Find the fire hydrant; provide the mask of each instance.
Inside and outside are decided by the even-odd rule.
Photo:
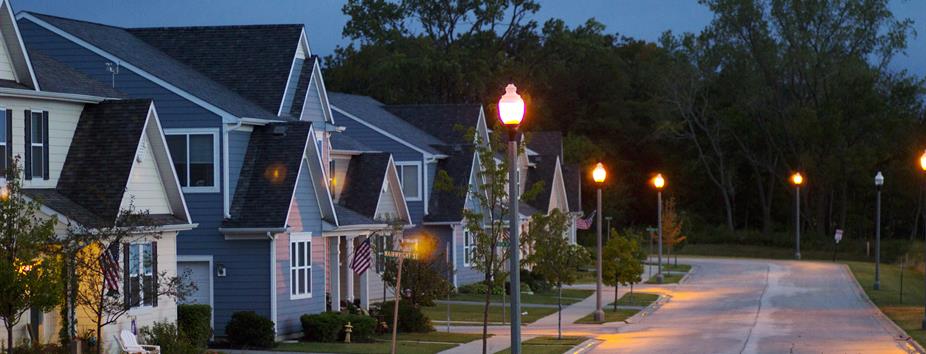
[[[349,322],[344,326],[345,330],[345,338],[344,342],[347,343],[351,343],[352,324]]]

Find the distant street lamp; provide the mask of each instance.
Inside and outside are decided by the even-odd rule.
[[[662,191],[665,186],[665,180],[661,174],[657,174],[652,180],[652,184],[657,190],[658,201],[657,205],[658,231],[658,261],[657,274],[656,279],[659,284],[663,283],[663,276],[661,263],[662,259],[663,231],[663,225],[662,214],[663,208],[662,195]]]
[[[596,309],[594,313],[595,322],[604,322],[604,315],[602,301],[602,215],[602,186],[606,178],[607,173],[602,163],[598,162],[592,173],[593,179],[597,184],[597,216],[596,224],[597,232],[596,265]]]
[[[926,152],[924,152],[919,161],[920,162],[920,166],[922,171],[926,172]],[[926,315],[924,315],[924,318],[922,322],[922,327],[920,328],[926,329]],[[924,309],[926,309],[926,302],[924,302]],[[926,258],[926,253],[924,253],[924,258]],[[924,277],[926,277],[926,273],[924,273]],[[924,286],[926,286],[926,283],[924,283]]]
[[[881,227],[881,190],[884,183],[884,177],[880,171],[878,171],[874,179],[876,188],[876,225],[875,229],[876,231],[875,254],[875,279],[873,287],[874,290],[880,290],[880,249]]]
[[[800,172],[795,172],[791,177],[791,182],[795,187],[795,259],[801,260],[800,247],[800,189],[804,179]]]
[[[498,109],[501,122],[508,130],[509,200],[510,204],[509,209],[510,216],[509,227],[509,246],[510,274],[511,304],[511,319],[510,323],[511,341],[510,349],[512,354],[521,354],[520,314],[520,257],[519,240],[520,222],[518,205],[518,166],[517,161],[518,147],[517,143],[518,128],[522,121],[525,111],[525,104],[514,84],[509,84],[505,88],[506,92],[500,99],[498,103]]]

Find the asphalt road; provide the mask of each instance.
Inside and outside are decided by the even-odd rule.
[[[617,333],[597,333],[593,336],[603,341],[590,352],[596,353],[894,353],[905,353],[913,349],[904,341],[898,338],[899,331],[866,300],[845,266],[825,262],[716,259],[691,259],[684,262],[696,267],[685,284],[660,288],[672,298],[645,320],[616,328]]]

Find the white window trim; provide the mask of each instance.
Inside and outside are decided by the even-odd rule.
[[[293,267],[293,259],[289,260],[290,264],[288,270],[290,278],[289,281],[289,291],[288,291],[290,300],[307,299],[312,298],[312,286],[311,281],[313,280],[312,271],[312,232],[294,232],[289,235],[289,245],[288,249],[290,258],[292,257],[292,248],[294,243],[308,242],[307,253],[307,265],[302,267]],[[306,284],[308,292],[304,294],[293,294],[294,279],[292,277],[292,269],[306,269],[309,280]]]
[[[221,161],[219,149],[220,141],[219,139],[220,135],[219,128],[183,128],[179,129],[164,129],[164,133],[165,137],[171,135],[196,135],[213,134],[213,140],[214,186],[210,187],[194,187],[189,186],[189,181],[187,180],[187,187],[181,187],[184,193],[216,193],[220,192],[220,171]],[[187,176],[177,176],[177,179],[189,179],[189,140],[187,140],[187,146],[186,150]]]
[[[29,161],[32,171],[31,178],[41,180],[45,174],[44,167],[45,169],[45,161],[44,163],[45,155],[44,136],[42,141],[37,142],[32,140],[30,135],[30,147],[29,145],[31,161]],[[42,148],[42,155],[43,163],[39,166],[42,170],[42,174],[34,174],[36,166],[34,163],[35,159],[34,154],[31,154],[35,147]],[[38,113],[40,124],[44,124],[43,112],[48,110],[40,109],[30,109],[30,118],[29,122],[30,126],[30,133],[35,134],[31,130],[32,121]],[[42,135],[44,135],[48,127],[43,127]],[[22,166],[23,169],[26,166]]]
[[[130,307],[129,312],[133,314],[137,314],[141,312],[145,312],[155,307],[152,305],[145,305],[144,288],[140,278],[139,281],[139,289],[140,293],[139,296],[140,302],[138,305]],[[138,242],[132,242],[128,244],[130,248],[129,254],[131,254],[131,249],[133,249],[143,245],[149,245],[152,250],[152,256],[155,251],[153,242],[147,241],[140,241]],[[143,270],[144,264],[143,259],[143,255],[139,249],[139,270]],[[145,276],[154,276],[157,272],[153,264],[156,261],[152,258],[152,274],[141,274]],[[124,289],[124,291],[129,291],[129,289]],[[130,298],[133,295],[129,294]],[[130,279],[132,275],[130,274]]]
[[[472,267],[472,262],[471,249],[475,249],[475,240],[472,240],[472,242],[467,242],[468,239],[472,237],[472,233],[467,230],[464,227],[463,232],[463,266],[468,267]],[[469,261],[466,260],[469,259]]]
[[[422,161],[396,161],[395,165],[397,169],[401,170],[402,167],[407,166],[417,166],[417,175],[418,180],[417,187],[417,197],[405,197],[406,201],[423,201],[422,192]],[[400,171],[399,175],[400,179],[400,188],[404,188],[403,175]],[[403,197],[405,195],[403,189]]]
[[[7,136],[4,132],[0,138],[0,146],[4,146],[7,149],[12,149],[12,143],[6,141]],[[0,106],[0,111],[3,111],[3,116],[0,120],[2,120],[1,124],[6,125],[8,120],[6,116],[7,110],[8,108],[4,106]],[[4,175],[0,175],[0,183],[6,183]],[[8,154],[4,151],[4,156],[0,156],[0,160],[1,159],[5,160]],[[6,127],[7,130],[12,129],[11,125]],[[6,164],[9,165],[11,161],[6,161]],[[5,166],[0,165],[1,168]]]

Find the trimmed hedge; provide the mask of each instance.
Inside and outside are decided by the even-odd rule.
[[[178,312],[177,325],[179,332],[189,340],[193,344],[203,348],[207,347],[209,340],[212,335],[211,320],[211,315],[212,311],[211,306],[203,304],[179,304],[177,310]]]
[[[230,344],[236,347],[247,348],[270,348],[274,346],[275,333],[273,322],[253,311],[234,312],[231,319],[227,324],[225,329],[226,335]]]
[[[421,310],[420,308],[409,301],[400,301],[399,310],[398,331],[405,333],[424,333],[434,331],[431,321]],[[390,301],[382,303],[379,312],[389,326],[393,324],[394,301]]]
[[[300,317],[303,329],[305,339],[310,341],[325,342],[331,342],[342,341],[345,337],[344,326],[349,322],[353,327],[351,336],[352,342],[369,342],[373,340],[374,333],[377,323],[376,319],[370,316],[355,314],[342,314],[335,312],[326,312],[318,314],[307,314]]]

